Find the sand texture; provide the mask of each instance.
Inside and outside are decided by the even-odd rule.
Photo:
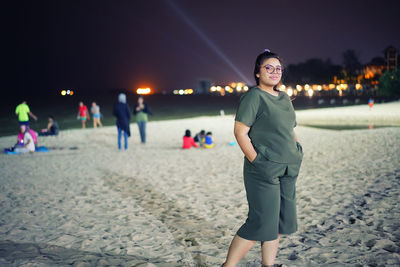
[[[40,145],[51,147],[51,152],[22,155],[0,155],[0,266],[218,266],[224,261],[231,239],[246,218],[247,205],[242,176],[243,156],[238,146],[229,146],[233,140],[233,116],[205,117],[147,123],[148,143],[142,146],[139,142],[137,125],[133,124],[128,151],[117,151],[117,131],[115,127],[80,130],[65,130],[57,137],[39,138]],[[393,127],[376,129],[335,131],[299,126],[295,129],[305,153],[297,187],[297,199],[299,231],[281,240],[277,261],[285,266],[400,266],[400,128]],[[301,111],[297,112],[298,123],[321,121],[326,124],[330,117],[351,124],[369,118],[364,111],[373,115],[373,120],[393,125],[398,124],[400,119],[400,102],[385,104],[376,104],[371,112],[366,106]],[[186,129],[191,129],[193,133],[203,129],[212,131],[216,142],[215,149],[201,149],[181,150],[182,137]],[[258,243],[241,262],[239,266],[260,266],[260,246]],[[15,142],[16,137],[1,137],[0,147],[8,147]]]

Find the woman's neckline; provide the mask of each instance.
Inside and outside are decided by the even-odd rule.
[[[278,92],[278,95],[274,95],[264,90],[263,90],[257,86],[256,88],[261,91],[274,98],[278,98],[282,95],[280,91],[276,91]]]

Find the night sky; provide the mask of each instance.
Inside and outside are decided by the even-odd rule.
[[[342,52],[348,49],[356,50],[362,63],[366,63],[376,56],[382,56],[383,49],[390,45],[400,48],[399,12],[400,1],[351,1],[347,0],[325,1],[210,1],[173,1],[163,0],[129,1],[15,1],[8,14],[5,25],[8,29],[10,50],[6,52],[8,60],[6,81],[2,83],[3,89],[29,90],[33,88],[43,90],[56,90],[60,88],[80,88],[84,90],[111,88],[124,88],[132,90],[138,87],[149,86],[157,91],[195,87],[202,78],[218,83],[229,83],[233,81],[243,81],[253,83],[252,72],[256,55],[266,48],[280,54],[287,64],[298,63],[314,57],[331,58],[334,63],[342,64]]]

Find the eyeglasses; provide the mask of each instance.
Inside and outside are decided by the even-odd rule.
[[[267,73],[270,74],[274,73],[276,70],[276,73],[281,74],[283,72],[283,68],[280,66],[275,67],[271,65],[268,64],[263,67],[265,68]]]

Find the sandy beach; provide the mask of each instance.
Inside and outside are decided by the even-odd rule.
[[[238,146],[229,145],[233,140],[233,116],[218,117],[201,117],[178,120],[151,122],[147,125],[148,141],[146,145],[141,145],[137,125],[131,124],[132,135],[128,151],[117,151],[117,127],[62,131],[58,137],[41,137],[39,143],[50,148],[50,152],[24,155],[0,155],[0,266],[220,266],[224,260],[232,237],[247,217],[247,205],[242,175],[243,155]],[[304,150],[304,159],[297,185],[297,207],[299,232],[282,238],[276,262],[287,266],[400,266],[400,127],[337,131],[305,127],[300,124],[339,124],[343,125],[374,124],[400,126],[400,102],[375,105],[371,112],[366,105],[350,107],[296,111],[299,126],[295,129]],[[214,149],[199,149],[181,150],[182,138],[186,129],[191,129],[192,134],[202,129],[212,131],[216,144]],[[238,266],[260,266],[260,244],[256,244]],[[15,143],[16,136],[0,137],[0,147],[5,148]]]

